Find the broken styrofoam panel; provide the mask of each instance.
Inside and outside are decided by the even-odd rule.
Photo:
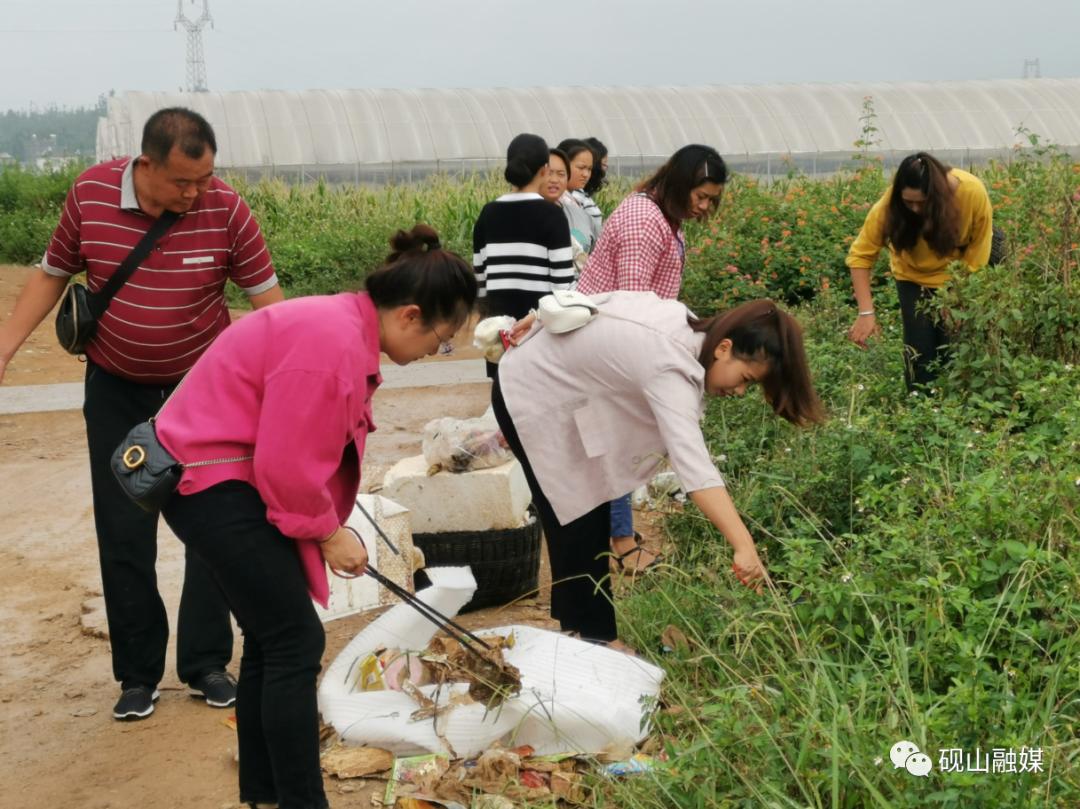
[[[460,473],[440,472],[429,477],[427,462],[422,454],[398,461],[385,475],[381,493],[408,508],[411,513],[411,524],[413,533],[441,533],[455,531],[481,531],[519,528],[525,524],[531,497],[527,483],[519,462],[515,460],[497,467]]]
[[[345,523],[360,534],[368,551],[370,566],[408,591],[413,592],[413,549],[409,509],[381,495],[361,494],[356,500],[378,525],[401,554],[395,553],[380,536],[376,528],[357,506]],[[397,602],[400,600],[370,577],[345,578],[330,576],[330,592],[328,606],[325,610],[316,604],[316,611],[323,623],[342,617]]]
[[[664,671],[636,658],[597,645],[533,627],[515,625],[483,630],[483,634],[514,635],[513,647],[502,650],[506,662],[520,669],[523,691],[491,712],[480,703],[457,705],[433,720],[411,721],[409,717],[419,705],[406,694],[396,691],[353,692],[357,662],[381,647],[420,650],[426,647],[437,628],[408,605],[398,605],[359,633],[328,668],[319,689],[320,711],[347,743],[385,748],[403,756],[439,751],[465,757],[477,755],[495,743],[530,745],[541,755],[565,752],[591,753],[635,745],[648,734],[648,706],[657,702]],[[450,618],[470,599],[476,584],[468,568],[433,568],[428,571],[434,584],[416,595]],[[445,706],[453,695],[468,691],[464,683],[441,689],[433,685],[418,687],[425,696]]]

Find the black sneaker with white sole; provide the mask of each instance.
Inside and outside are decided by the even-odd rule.
[[[204,698],[209,706],[217,708],[226,708],[235,704],[237,683],[234,677],[226,671],[212,671],[204,674],[189,683],[191,696]]]
[[[114,707],[113,712],[114,719],[121,721],[133,721],[148,718],[154,711],[154,703],[158,700],[160,695],[157,689],[144,686],[134,686],[123,690],[120,698]]]

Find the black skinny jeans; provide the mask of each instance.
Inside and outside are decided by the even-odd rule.
[[[319,756],[319,726],[316,685],[325,643],[324,631],[313,606],[294,541],[281,534],[266,518],[266,506],[253,486],[239,481],[226,481],[194,495],[175,495],[162,511],[173,532],[210,568],[242,630],[244,638],[236,705],[239,752],[240,801],[278,804],[281,809],[324,809],[328,806],[323,787]]]
[[[564,525],[559,522],[532,469],[504,401],[497,376],[493,379],[492,402],[495,417],[509,446],[521,464],[544,530],[552,576],[551,615],[558,620],[563,631],[580,633],[586,640],[609,641],[618,638],[609,569],[610,504],[605,502],[583,516]],[[567,474],[572,476],[576,470],[568,469]]]
[[[131,428],[155,415],[175,386],[142,384],[116,377],[88,361],[86,370],[84,408],[90,465],[94,515],[105,604],[110,637],[114,677],[126,688],[139,685],[155,687],[163,676],[169,629],[166,610],[157,588],[156,569],[158,515],[145,513],[124,494],[108,466],[112,454]],[[233,637],[228,608],[220,590],[203,563],[187,551],[177,630],[177,670],[181,681],[190,682],[208,671],[224,670],[232,655]]]
[[[918,310],[926,306],[926,301],[936,301],[936,290],[908,281],[896,281],[902,319],[904,354],[904,378],[908,391],[915,390],[919,386],[931,384],[937,376],[935,364],[946,361],[948,357],[949,338],[945,329],[928,314]]]

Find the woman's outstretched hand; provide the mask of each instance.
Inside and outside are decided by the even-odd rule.
[[[353,532],[343,527],[339,527],[337,531],[319,544],[325,561],[334,572],[355,576],[361,575],[365,572],[368,561],[368,554],[366,548]]]
[[[874,315],[858,316],[849,330],[847,335],[849,340],[864,350],[868,347],[867,342],[870,337],[878,335],[881,330]]]
[[[763,583],[767,575],[763,564],[755,548],[753,546],[746,548],[741,548],[734,553],[733,571],[740,582],[753,589],[758,593],[762,593]]]
[[[532,312],[514,323],[507,335],[507,339],[511,345],[516,346],[520,344],[520,341],[531,329],[536,320],[536,313]]]

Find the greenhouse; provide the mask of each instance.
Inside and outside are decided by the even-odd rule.
[[[218,133],[218,167],[253,178],[267,176],[302,182],[322,177],[332,182],[410,181],[437,171],[460,175],[500,165],[508,142],[517,132],[535,132],[555,143],[566,137],[596,136],[608,146],[610,171],[635,176],[657,165],[680,146],[693,142],[712,144],[740,171],[771,178],[795,170],[814,175],[827,174],[850,164],[858,140],[890,164],[912,151],[927,150],[958,167],[995,157],[1005,158],[1031,133],[1072,153],[1080,152],[1080,79],[1040,79],[959,82],[732,85],[684,87],[585,87],[457,89],[388,89],[175,93],[130,92],[109,99],[107,116],[99,119],[97,145],[99,160],[138,152],[142,124],[155,109],[181,104],[204,114]]]

